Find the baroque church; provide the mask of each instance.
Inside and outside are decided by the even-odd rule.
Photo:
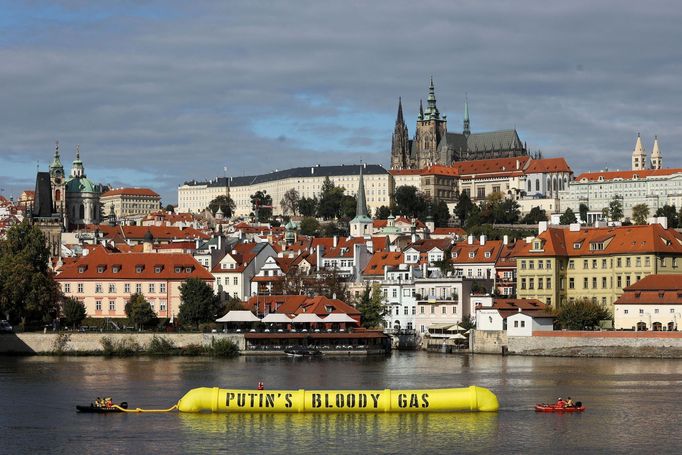
[[[59,144],[57,142],[53,159],[48,172],[38,172],[36,180],[35,197],[32,209],[29,214],[33,223],[41,229],[47,237],[48,245],[53,256],[59,256],[61,232],[74,230],[89,224],[99,224],[101,216],[100,197],[102,190],[101,186],[95,184],[86,177],[84,165],[80,158],[80,149],[76,146],[76,156],[73,162],[70,175],[66,176],[60,157]]]
[[[526,145],[521,141],[515,129],[478,133],[471,133],[468,104],[465,99],[463,129],[461,133],[447,132],[447,116],[441,116],[437,107],[433,79],[431,78],[426,110],[424,110],[421,99],[417,118],[416,131],[413,139],[409,139],[408,130],[403,117],[402,102],[399,98],[398,112],[392,139],[391,156],[391,169],[421,169],[433,165],[450,165],[454,162],[458,161],[512,157],[527,155]]]

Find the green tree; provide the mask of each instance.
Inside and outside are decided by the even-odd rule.
[[[209,204],[208,208],[214,216],[218,210],[219,207],[226,218],[232,217],[234,210],[236,206],[234,202],[231,198],[226,195],[220,195],[213,199]]]
[[[468,231],[472,228],[479,226],[483,223],[483,221],[481,213],[482,211],[479,205],[473,205],[467,216],[466,221],[464,225],[465,229]]]
[[[469,196],[467,192],[464,191],[458,195],[458,201],[454,209],[454,213],[459,220],[461,226],[463,226],[474,207],[474,205]]]
[[[316,218],[310,217],[304,217],[300,224],[300,233],[303,235],[310,235],[308,236],[316,235],[320,228],[320,224]]]
[[[59,313],[59,303],[62,298],[60,289],[48,267],[48,263],[50,255],[44,234],[36,227],[25,221],[8,229],[5,240],[0,240],[0,314],[14,324],[20,322],[24,325],[29,322],[48,322]]]
[[[74,328],[78,328],[86,316],[86,309],[84,303],[74,298],[68,298],[64,300],[62,307],[62,314],[65,325]]]
[[[298,203],[298,208],[300,215],[307,217],[313,217],[316,215],[318,206],[318,201],[317,197],[309,198],[302,197]]]
[[[364,328],[382,328],[385,324],[385,315],[388,313],[386,307],[379,283],[374,283],[371,287],[367,285],[363,293],[360,297],[356,304],[356,308],[361,314],[361,323]]]
[[[328,220],[340,217],[341,213],[341,206],[345,191],[345,189],[341,187],[336,187],[334,183],[327,176],[322,184],[319,202],[318,205],[318,216],[326,220]]]
[[[381,206],[376,208],[375,213],[375,218],[378,219],[384,220],[388,218],[391,214],[391,211],[389,207],[385,206]]]
[[[668,228],[677,228],[679,223],[679,217],[675,205],[667,205],[667,204],[662,207],[658,208],[655,213],[655,217],[666,217],[668,224]]]
[[[564,225],[568,225],[577,222],[577,219],[573,211],[570,207],[566,209],[566,211],[561,215],[560,220],[560,224]]]
[[[561,305],[556,312],[557,317],[556,321],[559,326],[565,329],[574,330],[579,330],[590,329],[599,326],[600,321],[611,319],[611,314],[605,306],[598,303],[596,301],[586,297],[586,298],[570,301]]]
[[[542,221],[547,221],[547,215],[545,210],[538,207],[533,207],[528,214],[525,215],[521,221],[522,224],[536,224]]]
[[[341,200],[340,215],[343,218],[350,220],[356,216],[357,202],[357,197],[349,195],[344,195]]]
[[[258,222],[266,222],[272,218],[272,197],[265,191],[258,190],[257,192],[250,196],[252,207],[253,213],[256,214],[256,218]]]
[[[432,216],[433,216],[435,227],[447,227],[450,219],[450,213],[446,201],[440,200],[435,204],[434,204]]]
[[[221,306],[218,298],[214,293],[212,288],[203,281],[195,278],[190,278],[180,286],[181,302],[178,316],[183,324],[190,324],[198,326],[199,323],[212,322],[220,315],[217,314]]]
[[[128,318],[133,325],[137,328],[143,328],[156,319],[156,315],[153,310],[149,302],[145,299],[143,295],[139,293],[136,293],[131,295],[125,306],[125,311]]]
[[[425,219],[430,205],[429,198],[424,194],[418,191],[416,187],[412,186],[399,186],[395,192],[395,202],[398,213],[406,216],[415,217],[419,219]]]
[[[306,291],[311,291],[315,295],[323,295],[329,298],[335,298],[347,302],[349,299],[349,295],[347,287],[347,281],[339,272],[335,267],[324,267],[318,271],[317,275],[313,279],[309,281],[306,287]]]
[[[175,206],[171,204],[167,204],[165,208],[165,211],[172,213],[176,212],[175,211]]]
[[[340,228],[338,224],[332,221],[332,222],[325,223],[322,227],[322,231],[321,233],[323,237],[332,237],[336,235],[342,235],[343,233],[342,229]]]
[[[583,223],[587,223],[587,216],[589,209],[589,208],[586,204],[582,203],[580,203],[579,208],[579,212],[580,218]]]
[[[624,213],[623,212],[623,197],[619,195],[615,195],[609,204],[609,213],[612,221],[620,221],[623,217]]]
[[[299,209],[300,195],[298,191],[294,188],[287,190],[281,199],[280,204],[285,214],[293,214],[295,217],[297,214]]]
[[[648,205],[644,203],[638,204],[632,207],[632,221],[636,224],[640,225],[645,224],[650,212]]]

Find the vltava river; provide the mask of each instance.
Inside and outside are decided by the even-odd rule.
[[[672,360],[583,359],[449,355],[418,353],[394,353],[391,357],[326,359],[256,358],[243,357],[233,360],[182,358],[105,359],[101,358],[0,357],[0,453],[169,454],[228,452],[249,454],[404,453],[416,454],[489,453],[682,453],[682,433],[679,426],[682,361]],[[427,388],[479,385],[495,391],[501,403],[500,413],[404,414],[317,414],[295,415],[272,414],[196,415],[175,413],[154,415],[124,414],[104,415],[76,414],[74,404],[88,403],[96,396],[113,395],[115,402],[126,401],[133,407],[170,407],[190,388],[202,386],[253,388],[262,380],[267,388],[346,389]],[[535,414],[532,404],[568,395],[583,402],[589,409],[582,415]]]

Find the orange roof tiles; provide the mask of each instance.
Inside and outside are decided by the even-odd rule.
[[[363,276],[383,276],[385,267],[396,267],[403,263],[403,253],[399,252],[375,252],[369,260],[367,265],[363,271]]]
[[[61,267],[57,276],[57,281],[66,280],[165,280],[182,281],[192,278],[196,278],[212,282],[213,276],[200,265],[190,254],[178,253],[161,254],[157,253],[111,253],[101,246],[97,246],[89,249],[89,254],[80,257],[76,260],[65,264]],[[114,266],[121,267],[118,271],[114,271]],[[136,271],[138,266],[142,266],[141,272]],[[97,268],[104,266],[101,271]],[[160,271],[155,269],[160,266]],[[181,269],[176,271],[177,266]]]
[[[679,275],[669,274],[658,274],[647,276],[632,285],[625,288],[623,293],[614,303],[615,305],[624,304],[638,304],[636,305],[655,304],[682,305],[682,281]]]
[[[578,175],[575,180],[579,182],[584,179],[588,181],[597,181],[601,178],[605,181],[620,179],[627,180],[634,179],[635,174],[638,178],[642,178],[658,176],[667,176],[682,173],[682,168],[671,168],[667,169],[632,170],[620,171],[589,172]]]
[[[295,315],[303,313],[315,314],[322,317],[332,313],[345,313],[359,321],[360,319],[360,312],[355,308],[338,299],[330,299],[324,296],[319,296],[311,297],[303,295],[276,295],[274,296],[253,296],[244,305],[246,309],[255,310],[260,314],[268,313],[281,313],[291,315]],[[327,311],[330,307],[333,311]]]
[[[118,188],[106,192],[101,195],[101,197],[117,196],[118,195],[137,196],[160,197],[158,193],[148,188]]]
[[[142,240],[148,231],[151,233],[155,241],[160,240],[166,241],[182,239],[209,239],[210,235],[204,233],[196,229],[189,227],[181,228],[173,226],[111,226],[102,224],[100,225],[89,225],[85,227],[89,231],[94,231],[98,230],[107,238],[111,238],[118,237],[122,239]]]
[[[452,257],[451,262],[456,264],[475,263],[495,263],[499,255],[502,245],[502,241],[496,240],[487,240],[484,245],[480,245],[480,242],[477,241],[472,244],[468,244],[467,242],[460,242],[455,244],[452,249]]]
[[[460,176],[476,174],[477,175],[486,174],[498,174],[505,173],[522,172],[526,164],[531,158],[527,156],[521,156],[512,158],[504,158],[466,161],[456,162],[454,165],[457,169]]]
[[[553,158],[535,159],[531,160],[528,166],[525,170],[525,174],[534,173],[546,173],[561,172],[572,173],[571,169],[563,157]]]

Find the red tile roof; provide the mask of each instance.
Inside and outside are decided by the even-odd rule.
[[[453,166],[457,168],[458,175],[463,176],[475,175],[477,176],[491,174],[503,175],[517,173],[521,174],[526,164],[531,158],[527,156],[520,156],[512,158],[504,158],[466,161],[456,162]]]
[[[658,176],[667,176],[682,173],[682,168],[671,168],[667,169],[661,169],[614,171],[592,172],[583,173],[574,178],[578,182],[582,180],[593,181],[597,181],[601,178],[605,181],[620,179],[627,180],[634,179],[635,175],[640,179],[642,178]]]
[[[158,193],[148,188],[118,188],[106,192],[101,195],[101,197],[118,196],[116,195],[136,196],[160,197]]]
[[[424,253],[428,252],[436,248],[442,251],[446,251],[447,249],[451,248],[452,244],[452,240],[448,238],[442,239],[421,239],[407,245],[404,250],[410,249],[411,248],[417,251]]]
[[[190,254],[178,253],[161,254],[157,253],[111,253],[101,246],[97,246],[89,249],[89,254],[80,257],[75,261],[64,264],[59,271],[57,277],[57,281],[66,280],[165,280],[182,281],[192,278],[196,278],[212,282],[213,276],[200,265]],[[97,268],[101,266],[105,266],[101,274]],[[118,272],[114,272],[114,266],[120,266]],[[137,273],[137,266],[143,267],[141,272]],[[161,267],[160,272],[156,272],[157,265]],[[176,273],[176,267],[181,267],[180,271]],[[192,269],[188,273],[187,268]]]
[[[632,304],[643,305],[652,304],[682,305],[682,276],[670,274],[668,275],[658,274],[656,275],[649,275],[630,286],[626,287],[623,294],[614,302],[615,305],[624,304]]]
[[[189,227],[181,228],[173,226],[111,226],[104,224],[99,225],[90,225],[86,226],[87,230],[93,232],[98,230],[103,234],[105,238],[116,238],[134,240],[139,241],[143,240],[147,231],[150,231],[155,241],[167,241],[185,239],[209,239],[210,235],[204,233],[196,229]]]
[[[467,232],[463,229],[458,227],[435,227],[432,234],[437,235],[455,235],[461,237],[465,237]]]
[[[520,313],[528,315],[532,317],[541,317],[545,318],[550,317],[554,317],[549,306],[536,299],[494,299],[492,309],[497,309],[502,318],[505,319],[510,316]]]
[[[244,304],[245,309],[253,311],[257,309],[258,314],[264,314],[267,307],[268,313],[282,313],[290,315],[295,315],[303,313],[316,314],[321,317],[325,316],[332,313],[345,313],[357,320],[360,321],[360,312],[355,308],[337,299],[330,299],[324,296],[319,296],[311,297],[303,295],[276,295],[274,296],[253,296]],[[327,307],[332,307],[332,311],[327,311]]]
[[[452,257],[451,262],[456,264],[477,263],[496,263],[498,257],[502,246],[502,241],[496,240],[487,240],[484,245],[480,245],[480,242],[476,241],[472,244],[468,244],[467,242],[457,242],[452,249]],[[489,253],[487,258],[485,253]]]
[[[396,267],[403,263],[403,253],[399,252],[377,252],[373,254],[363,272],[363,276],[383,276],[385,267]]]
[[[550,173],[561,172],[572,173],[571,169],[563,157],[558,158],[532,159],[525,171],[526,174],[533,173]]]

